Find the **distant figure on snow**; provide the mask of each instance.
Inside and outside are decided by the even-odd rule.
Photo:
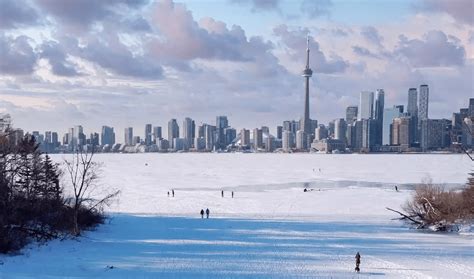
[[[200,213],[201,215],[202,220],[204,215],[204,211],[205,210],[201,209]]]
[[[304,192],[307,192],[308,191],[306,187],[304,190]]]
[[[176,196],[175,195],[174,189],[172,189],[172,197]]]
[[[396,192],[398,192],[398,186],[396,184],[395,187]]]
[[[206,217],[208,220],[210,212],[208,208],[206,210]]]
[[[221,190],[221,195],[222,199],[224,196],[224,192],[225,191]]]
[[[232,190],[231,195],[233,199],[234,197],[234,192]]]
[[[360,271],[360,270],[359,266],[361,261],[360,262],[361,257],[359,253],[358,251],[355,257],[356,261],[356,265],[355,270],[358,274]]]
[[[168,190],[167,194],[168,198],[170,196],[170,192]]]

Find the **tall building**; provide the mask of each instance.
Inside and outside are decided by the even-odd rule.
[[[401,115],[400,109],[397,105],[392,108],[388,108],[384,109],[384,115],[382,127],[382,144],[385,145],[390,145],[392,144],[391,140],[392,124],[394,119],[400,117]]]
[[[240,133],[241,146],[245,146],[249,147],[250,145],[250,130],[244,129],[242,129]]]
[[[125,128],[124,133],[124,144],[127,145],[134,145],[133,140],[133,127],[127,127],[129,128]]]
[[[225,144],[226,146],[232,143],[236,137],[237,136],[236,129],[229,127],[228,127],[224,129],[225,139]]]
[[[405,150],[409,148],[411,143],[412,143],[412,139],[411,138],[412,136],[410,132],[412,123],[411,118],[410,116],[403,116],[396,118],[393,120],[392,129],[393,129],[392,134],[392,144],[401,146],[401,150]]]
[[[148,146],[152,144],[152,124],[146,124],[145,127],[145,135],[144,133],[145,145],[147,145]]]
[[[101,145],[114,145],[115,143],[115,137],[114,128],[112,127],[106,126],[102,126],[101,137]]]
[[[215,140],[216,126],[205,124],[204,127],[204,136],[206,148],[206,150],[213,150],[215,145]]]
[[[163,138],[162,135],[162,127],[160,126],[157,126],[153,127],[153,137],[155,144],[158,144],[158,141]]]
[[[310,50],[309,47],[309,36],[307,39],[306,60],[306,65],[302,75],[305,79],[305,97],[304,114],[300,128],[304,131],[307,135],[312,134],[310,121],[309,100],[309,80],[312,75],[312,71],[309,65]]]
[[[73,130],[72,141],[72,150],[74,151],[78,150],[82,150],[82,148],[85,144],[86,143],[86,139],[85,135],[83,131],[83,127],[80,125],[76,125]]]
[[[415,88],[410,88],[408,92],[408,99],[407,112],[411,117],[410,132],[411,144],[418,142],[419,135],[418,130],[418,107],[417,102],[418,96],[417,89]]]
[[[183,122],[182,130],[183,132],[182,137],[183,137],[185,141],[185,145],[190,146],[192,145],[193,141],[193,133],[195,124],[193,120],[191,118],[187,117],[186,117]]]
[[[358,120],[367,119],[372,119],[374,114],[373,111],[374,97],[374,93],[372,92],[366,91],[362,91],[360,94],[360,99],[358,116]]]
[[[174,138],[179,138],[179,126],[176,119],[171,119],[168,123],[168,139],[170,146],[171,149],[175,148],[174,147]]]
[[[421,85],[420,88],[419,102],[418,113],[418,119],[419,121],[428,119],[429,118],[428,114],[429,98],[429,90],[428,85]]]
[[[255,128],[253,131],[253,146],[255,150],[256,150],[263,147],[263,133],[262,129]]]
[[[437,149],[442,148],[446,145],[445,141],[446,129],[445,130],[446,122],[444,119],[422,119],[421,122],[421,138],[420,145],[423,151],[426,151],[432,149]]]
[[[284,126],[277,126],[277,139],[281,140],[282,139],[283,127]]]
[[[319,127],[315,129],[315,140],[320,140],[324,139],[328,137],[328,131],[325,126],[321,124]]]
[[[283,124],[283,131],[289,131],[293,133],[294,134],[296,134],[296,131],[300,129],[300,123],[297,121],[284,121]]]
[[[305,132],[301,130],[298,130],[296,134],[296,149],[301,150],[306,150],[307,148],[307,136]]]
[[[377,124],[376,131],[375,144],[378,145],[382,145],[383,137],[383,126],[384,106],[384,90],[382,89],[378,89],[376,90],[375,111],[375,119]]]
[[[227,145],[225,133],[225,129],[229,127],[227,116],[217,116],[216,119],[216,148],[218,149],[222,149],[226,148]]]
[[[348,106],[346,109],[346,121],[349,125],[357,120],[358,112],[358,107],[356,106]]]
[[[376,145],[378,136],[377,130],[378,126],[378,122],[374,119],[362,119],[362,144],[361,148],[365,151],[371,151],[372,148]]]
[[[289,151],[293,148],[294,144],[294,135],[291,131],[285,130],[284,132],[283,130],[282,141],[282,149],[285,151]]]
[[[11,124],[11,116],[8,114],[0,113],[0,134],[5,132],[6,130],[10,128]]]
[[[334,123],[335,123],[334,134],[334,138],[340,140],[346,141],[346,132],[347,126],[346,121],[342,118],[338,119],[336,119]]]

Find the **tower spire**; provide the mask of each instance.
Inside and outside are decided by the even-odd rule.
[[[302,75],[304,77],[305,81],[305,94],[304,115],[302,121],[300,125],[300,129],[304,131],[305,135],[308,139],[310,135],[314,133],[314,131],[312,131],[309,106],[309,79],[312,75],[312,71],[309,65],[309,57],[310,53],[309,44],[309,35],[308,33],[307,39],[306,60],[306,65]]]
[[[306,69],[309,69],[309,56],[310,52],[309,43],[309,33],[307,36],[307,46],[306,53],[307,51],[306,64]]]

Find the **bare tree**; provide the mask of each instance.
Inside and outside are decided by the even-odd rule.
[[[97,211],[101,211],[105,205],[109,205],[113,198],[117,197],[120,191],[115,191],[111,193],[107,193],[103,198],[95,198],[96,191],[99,187],[100,175],[102,164],[94,161],[94,147],[91,152],[80,150],[73,154],[72,160],[64,160],[66,171],[69,176],[71,185],[73,190],[73,196],[72,201],[70,201],[73,211],[73,234],[77,236],[81,233],[79,219],[81,210],[85,210],[86,212]]]

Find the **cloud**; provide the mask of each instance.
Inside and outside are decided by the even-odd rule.
[[[114,17],[118,14],[118,9],[123,7],[127,10],[139,8],[147,3],[147,0],[82,0],[76,1],[54,0],[36,0],[36,2],[40,8],[52,15],[62,23],[79,30],[86,30],[95,22]]]
[[[383,37],[381,36],[376,28],[372,26],[366,26],[361,29],[361,34],[365,40],[378,46],[382,46]]]
[[[424,0],[421,4],[417,6],[417,10],[424,12],[428,11],[435,12],[442,12],[448,14],[458,21],[464,23],[471,25],[474,25],[474,1],[470,0]]]
[[[76,69],[76,65],[68,61],[64,50],[57,42],[51,41],[47,41],[42,44],[39,48],[39,53],[40,57],[48,60],[52,68],[52,71],[55,75],[68,77],[80,75]]]
[[[35,25],[39,23],[39,16],[35,9],[29,6],[27,1],[5,0],[0,0],[0,29],[8,29],[19,28],[21,27]]]
[[[450,39],[443,31],[430,31],[424,35],[422,39],[409,39],[403,35],[399,36],[399,42],[394,52],[395,55],[407,60],[414,67],[433,67],[456,66],[462,66],[465,62],[466,53],[464,47],[460,45],[458,39]]]
[[[304,14],[309,18],[314,18],[323,16],[327,16],[330,14],[332,6],[333,6],[332,0],[304,0],[301,4],[300,11]]]
[[[280,0],[230,0],[231,3],[240,4],[244,4],[248,5],[249,4],[252,6],[251,11],[253,12],[270,11],[279,10],[279,6]]]
[[[153,23],[159,32],[159,36],[154,38],[148,42],[147,47],[148,52],[161,61],[172,65],[177,61],[190,61],[194,59],[222,60],[227,61],[255,61],[257,57],[262,55],[272,48],[272,44],[264,41],[261,37],[253,37],[247,38],[245,32],[240,26],[234,25],[229,29],[224,23],[209,18],[205,19],[198,23],[194,20],[191,12],[182,4],[174,3],[168,0],[157,3],[153,11]]]
[[[289,30],[288,26],[284,25],[279,25],[272,30],[275,36],[279,37],[284,47],[286,47],[287,53],[294,59],[304,61],[305,57],[304,52],[306,48],[306,37],[310,30],[304,28],[300,28],[295,30]],[[327,58],[320,48],[319,43],[310,36],[310,63],[315,73],[325,73],[327,74],[344,72],[350,64],[339,57],[334,56],[330,58]]]
[[[352,49],[354,53],[360,56],[373,58],[380,59],[382,58],[378,55],[379,54],[374,53],[368,49],[360,46],[352,46]]]
[[[3,35],[0,35],[0,73],[10,75],[22,75],[31,74],[34,70],[37,60],[37,56],[29,42],[29,38],[25,36],[19,36],[15,38]]]
[[[83,42],[81,42],[81,47],[76,41],[77,47],[77,55],[82,58],[97,64],[103,68],[109,70],[115,74],[142,79],[161,79],[163,76],[163,69],[157,62],[144,55],[133,53],[130,48],[122,43],[117,34],[106,30],[97,36],[90,36]]]

